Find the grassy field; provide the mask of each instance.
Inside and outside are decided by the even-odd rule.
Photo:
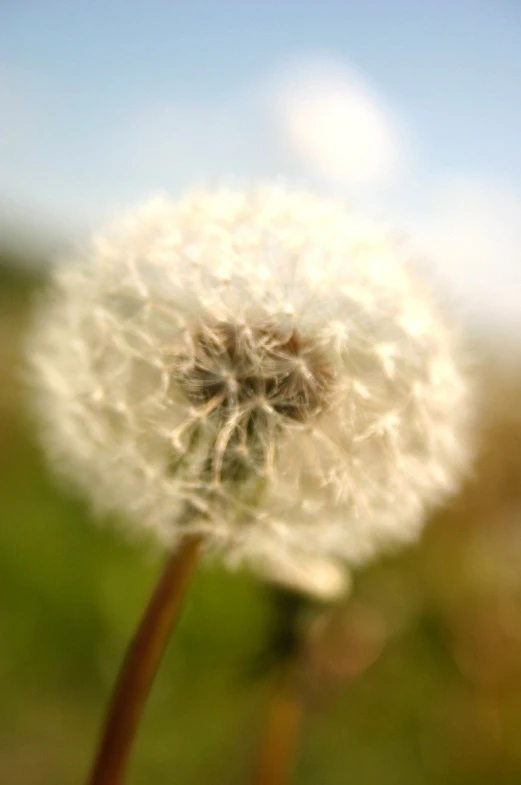
[[[385,560],[356,577],[353,599],[335,613],[337,629],[350,634],[333,634],[310,659],[306,686],[309,699],[294,782],[305,785],[519,785],[521,773],[521,375],[490,366],[483,423],[483,448],[476,474],[452,506],[436,515],[418,548]],[[0,782],[11,785],[69,785],[84,781],[102,715],[121,657],[160,567],[161,555],[125,540],[109,522],[93,523],[86,507],[55,486],[47,473],[23,401],[22,341],[32,294],[42,278],[4,255],[0,259],[0,706]],[[250,782],[255,750],[265,711],[271,672],[260,665],[273,615],[273,594],[247,574],[226,572],[217,564],[204,566],[193,584],[175,643],[168,651],[152,695],[132,761],[130,785],[237,785]],[[376,662],[355,679],[348,674],[354,648],[363,634],[353,620],[353,608],[377,620],[386,633],[386,644]]]

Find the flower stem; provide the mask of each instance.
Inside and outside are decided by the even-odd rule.
[[[295,685],[295,668],[290,664],[284,667],[278,674],[274,685],[269,708],[265,732],[263,737],[253,785],[283,785],[288,782],[291,775],[302,717],[303,709],[303,704]]]
[[[187,536],[169,558],[125,657],[109,708],[97,753],[87,785],[119,785],[123,782],[131,748],[145,704],[173,627],[180,614],[185,592],[195,568],[203,536]]]

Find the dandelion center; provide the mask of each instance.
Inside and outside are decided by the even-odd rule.
[[[323,410],[327,405],[334,376],[333,369],[321,349],[313,340],[302,335],[294,328],[239,326],[227,323],[220,323],[210,328],[204,327],[196,330],[192,338],[193,352],[187,369],[182,372],[181,386],[192,403],[204,406],[214,399],[221,411],[247,410],[258,409],[283,419],[303,423]]]
[[[192,405],[217,423],[218,434],[211,459],[213,474],[222,479],[236,479],[247,466],[257,473],[267,464],[276,432],[286,425],[305,423],[327,408],[334,379],[334,371],[323,349],[312,339],[303,335],[293,327],[237,325],[225,322],[196,328],[191,335],[191,353],[183,363],[177,382]]]

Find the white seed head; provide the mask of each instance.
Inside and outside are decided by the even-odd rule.
[[[130,214],[94,241],[83,257],[60,266],[36,316],[29,343],[46,446],[56,467],[102,510],[122,511],[138,530],[147,528],[172,545],[189,529],[207,532],[212,543],[234,560],[267,564],[311,564],[313,559],[362,563],[386,547],[415,540],[429,508],[455,489],[468,464],[471,397],[457,337],[440,314],[432,296],[409,268],[402,249],[379,228],[332,202],[276,186],[244,191],[195,192],[176,202],[157,200]]]

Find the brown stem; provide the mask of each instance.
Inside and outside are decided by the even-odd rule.
[[[87,785],[122,785],[133,740],[151,687],[174,624],[179,616],[185,592],[195,567],[203,536],[187,536],[169,558],[125,657],[113,695],[95,760]]]
[[[266,728],[262,742],[253,785],[283,785],[288,782],[292,771],[299,732],[302,718],[303,704],[295,685],[295,668],[291,665],[287,665],[279,674],[274,686],[270,704]]]

